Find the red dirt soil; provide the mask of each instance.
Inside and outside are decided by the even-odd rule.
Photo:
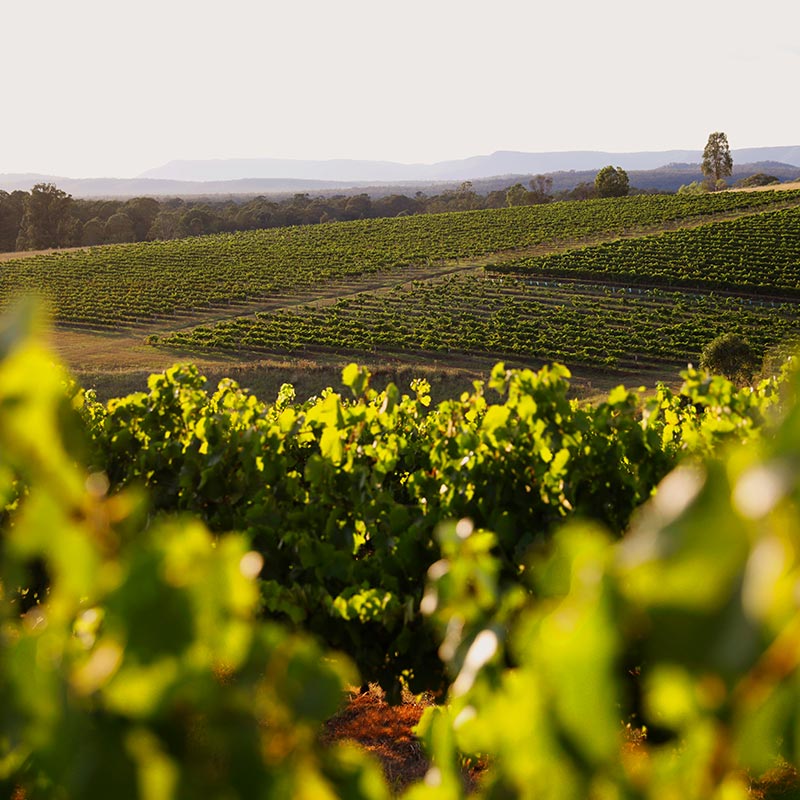
[[[326,724],[322,740],[327,743],[346,740],[354,741],[377,758],[381,763],[387,782],[396,790],[423,779],[429,766],[421,745],[414,735],[412,729],[419,721],[428,703],[407,696],[401,704],[392,706],[387,703],[383,691],[373,684],[367,691],[351,695],[348,704]]]

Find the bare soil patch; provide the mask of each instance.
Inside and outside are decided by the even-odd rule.
[[[404,694],[401,704],[390,705],[379,686],[372,684],[365,692],[354,692],[343,709],[326,723],[322,738],[323,742],[328,744],[342,741],[352,741],[377,758],[381,765],[386,779],[393,792],[399,793],[412,784],[423,780],[430,764],[414,731],[425,709],[433,704],[433,699]],[[464,786],[468,793],[476,788],[486,768],[485,762],[476,761],[464,765],[463,775]]]
[[[87,247],[73,247],[69,248],[47,249],[42,250],[22,251],[0,252],[0,262],[48,254],[81,250],[87,250]]]
[[[400,705],[388,705],[383,692],[377,685],[372,685],[368,691],[352,694],[346,706],[336,715],[326,723],[322,739],[326,744],[343,741],[352,741],[377,758],[381,764],[388,783],[396,791],[423,779],[429,764],[422,747],[412,730],[418,723],[425,708],[429,703],[408,696]]]

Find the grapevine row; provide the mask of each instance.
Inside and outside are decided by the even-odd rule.
[[[651,362],[696,363],[705,344],[720,333],[735,332],[747,338],[761,356],[782,342],[800,337],[800,316],[796,302],[765,303],[746,298],[653,289],[635,289],[518,278],[470,276],[434,282],[419,282],[409,287],[342,300],[331,306],[311,306],[244,317],[163,337],[159,344],[196,351],[227,350],[261,352],[289,352],[324,347],[364,353],[425,350],[439,353],[488,354],[496,357],[535,360],[552,359],[596,365],[612,365]]]
[[[34,293],[46,296],[58,321],[114,328],[199,309],[253,301],[265,302],[282,293],[298,293],[301,297],[318,295],[320,287],[351,278],[392,272],[400,282],[407,267],[524,248],[548,242],[566,241],[594,235],[611,235],[640,230],[651,225],[800,201],[800,192],[766,192],[762,193],[724,193],[695,197],[673,196],[645,196],[505,209],[359,221],[202,237],[173,241],[101,247],[5,262],[0,269],[0,307],[6,306],[21,294]]]
[[[655,283],[713,288],[739,288],[758,293],[800,295],[800,209],[786,209],[734,220],[705,225],[689,230],[671,232],[577,249],[564,253],[523,259],[496,267],[497,272],[525,274],[575,276],[622,280],[634,283]]]

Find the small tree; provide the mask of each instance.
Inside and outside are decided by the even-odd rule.
[[[626,196],[629,191],[629,180],[626,171],[620,167],[614,167],[609,165],[601,169],[597,174],[595,178],[595,187],[599,197],[617,197]]]
[[[701,354],[700,367],[712,373],[722,375],[735,383],[742,384],[750,382],[759,365],[758,359],[747,340],[732,332],[718,336],[706,345]]]
[[[726,134],[722,132],[715,132],[710,134],[703,153],[701,168],[702,172],[711,183],[713,178],[714,188],[720,188],[720,184],[724,186],[724,178],[732,174],[733,163]]]
[[[688,184],[682,185],[678,190],[677,194],[682,195],[696,195],[708,193],[709,189],[708,185],[703,182],[695,181]]]

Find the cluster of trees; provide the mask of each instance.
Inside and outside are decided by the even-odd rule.
[[[128,200],[87,200],[74,198],[52,184],[38,184],[30,191],[0,192],[0,251],[19,251],[152,240],[165,240],[197,235],[327,222],[539,204],[559,200],[583,200],[600,195],[595,185],[581,184],[569,192],[552,193],[552,177],[536,174],[527,186],[520,183],[482,195],[475,191],[471,182],[464,182],[456,189],[429,196],[419,191],[411,197],[400,194],[372,196],[367,194],[312,197],[306,193],[280,198],[259,196],[251,199],[187,200],[178,198],[162,199],[139,197]]]
[[[150,237],[153,224],[163,205],[151,198],[137,198],[127,201],[88,201],[76,200],[53,184],[37,184],[30,192],[16,191],[9,193],[0,190],[0,251],[31,250],[143,240]]]
[[[505,206],[511,204],[506,191],[493,192],[484,197],[474,192],[470,183],[464,183],[456,190],[429,197],[419,193],[412,197],[396,194],[383,197],[371,197],[365,193],[353,196],[313,197],[304,193],[281,199],[260,196],[246,201],[162,199],[140,197],[127,200],[76,200],[53,184],[37,184],[31,191],[0,192],[0,251],[27,250],[176,238],[221,232],[257,229],[340,220],[381,217]],[[524,198],[524,203],[545,201]]]

